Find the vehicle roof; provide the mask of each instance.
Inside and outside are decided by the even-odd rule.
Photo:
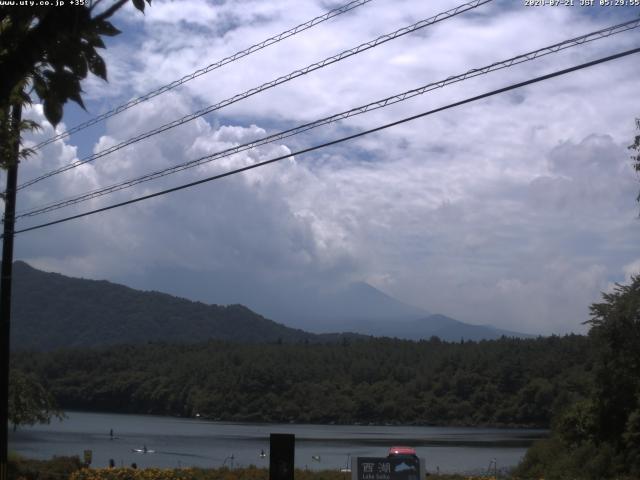
[[[395,455],[416,455],[416,452],[414,448],[405,446],[394,446],[389,449],[388,456]]]

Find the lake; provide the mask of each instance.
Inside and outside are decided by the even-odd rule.
[[[134,462],[140,467],[218,467],[225,465],[232,467],[254,465],[268,468],[269,438],[270,433],[290,433],[296,436],[295,464],[299,468],[318,469],[337,469],[346,467],[351,456],[386,456],[389,446],[406,445],[415,447],[419,457],[424,458],[427,472],[468,473],[486,472],[493,461],[499,469],[515,466],[533,441],[546,436],[547,431],[539,430],[439,427],[340,425],[266,424],[230,423],[160,416],[73,412],[66,412],[67,418],[61,422],[55,420],[49,425],[23,427],[9,435],[9,449],[30,458],[48,459],[55,455],[82,455],[85,449],[93,450],[93,467],[105,467],[112,458],[118,466],[127,466]],[[145,445],[152,453],[136,453],[131,449],[142,449]],[[267,455],[261,459],[262,450]]]

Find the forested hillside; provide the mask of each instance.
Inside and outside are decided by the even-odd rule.
[[[462,338],[478,340],[523,335],[486,326],[466,324],[442,315],[430,315],[426,312],[407,306],[366,284],[354,284],[339,295],[327,295],[320,292],[279,292],[279,301],[297,312],[306,308],[305,315],[288,312],[289,325],[300,325],[305,318],[313,333],[282,324],[279,316],[267,318],[240,304],[223,306],[198,302],[154,291],[141,291],[111,282],[74,278],[38,270],[19,260],[14,265],[12,320],[12,349],[54,350],[60,348],[92,347],[121,344],[143,344],[149,341],[164,341],[174,343],[194,343],[210,340],[254,343],[275,341],[292,342],[305,341],[321,343],[360,336],[390,336],[414,340],[427,339],[434,335],[442,339],[457,341]],[[208,284],[206,278],[202,278],[200,289],[214,289],[219,286]],[[162,280],[170,283],[175,281],[168,272]],[[238,289],[251,287],[238,285]]]
[[[244,345],[215,342],[193,345],[156,344],[34,354],[14,354],[14,366],[34,373],[46,383],[63,408],[195,416],[223,420],[365,423],[391,423],[453,425],[511,425],[548,426],[551,414],[582,397],[587,389],[587,373],[591,364],[587,337],[568,336],[533,339],[506,339],[478,342],[444,343],[436,339],[418,342],[384,339],[328,344],[264,344]]]
[[[222,306],[199,303],[157,292],[143,292],[110,282],[71,278],[59,274],[42,272],[22,262],[16,262],[14,266],[12,325],[12,349],[50,350],[59,348],[90,347],[104,345],[144,343],[151,341],[163,341],[191,343],[212,339],[243,342],[296,341],[320,341],[335,340],[336,336],[323,337],[288,327],[265,318],[241,305]]]

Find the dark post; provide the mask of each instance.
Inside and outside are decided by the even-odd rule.
[[[293,434],[270,434],[270,455],[269,480],[294,480],[294,475],[295,438]]]
[[[13,258],[13,245],[17,179],[20,142],[20,128],[22,108],[20,104],[12,106],[11,124],[12,130],[16,135],[14,148],[12,152],[13,157],[7,169],[7,181],[4,220],[4,229],[0,286],[0,318],[1,330],[0,366],[2,373],[0,380],[0,480],[8,480],[7,464],[8,458],[8,398],[9,380],[11,289]]]

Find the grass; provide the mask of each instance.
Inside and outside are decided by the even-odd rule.
[[[253,467],[231,469],[227,468],[207,469],[194,468],[176,469],[167,469],[151,468],[143,469],[121,468],[85,468],[79,457],[54,457],[50,460],[38,460],[28,459],[10,453],[8,469],[8,480],[269,480],[269,469]],[[294,475],[296,480],[351,480],[351,475],[332,470],[314,471],[297,469]],[[496,477],[486,477],[459,475],[436,475],[430,474],[427,480],[490,480]]]

